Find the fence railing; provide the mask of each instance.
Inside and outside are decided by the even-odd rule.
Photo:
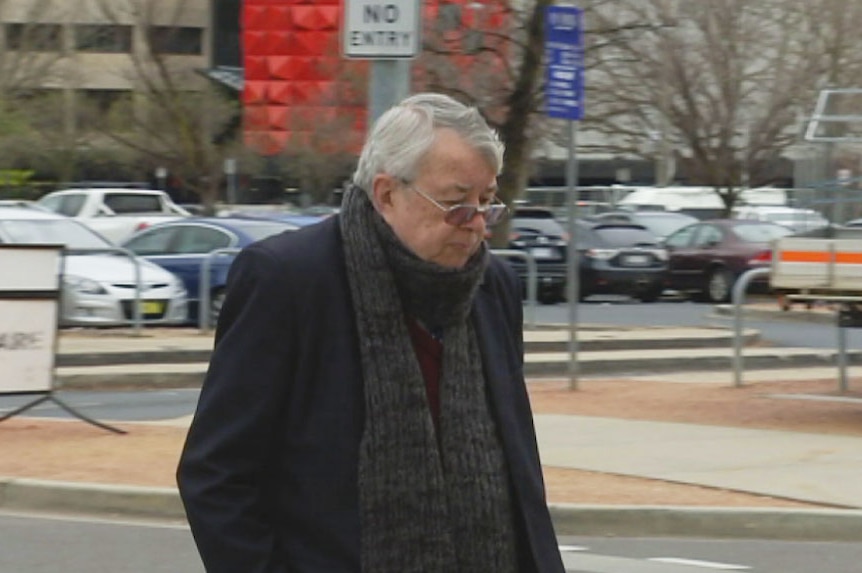
[[[210,251],[206,257],[202,260],[200,274],[198,304],[198,323],[200,332],[207,332],[211,327],[211,311],[210,307],[211,301],[211,272],[212,264],[216,257],[223,256],[235,255],[239,253],[241,249],[237,248],[223,248]]]
[[[211,301],[211,269],[214,259],[219,256],[237,255],[241,249],[233,248],[225,248],[211,251],[202,261],[200,275],[198,305],[198,323],[200,332],[206,332],[212,328],[210,307]],[[526,322],[529,327],[534,326],[535,322],[537,291],[537,270],[534,257],[529,253],[521,250],[501,249],[492,249],[492,253],[506,257],[514,257],[524,259],[527,267],[527,300],[528,312],[526,318]]]

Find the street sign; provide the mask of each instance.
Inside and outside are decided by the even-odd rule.
[[[566,6],[548,6],[545,13],[545,46],[546,68],[545,99],[546,113],[549,117],[572,120],[583,119],[584,107],[583,39],[582,20],[582,10],[576,7]]]
[[[345,57],[361,59],[391,59],[415,57],[420,51],[421,19],[421,0],[343,0],[342,51]]]

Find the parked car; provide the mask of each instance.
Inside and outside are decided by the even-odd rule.
[[[667,284],[668,257],[666,250],[661,246],[659,238],[641,224],[581,221],[577,230],[576,242],[579,255],[579,296],[581,300],[597,294],[626,294],[645,302],[654,302],[660,297]]]
[[[657,237],[662,238],[666,237],[675,231],[685,226],[699,221],[696,217],[682,213],[667,211],[612,211],[593,215],[587,219],[599,223],[630,223],[643,226]]]
[[[59,326],[114,326],[127,325],[134,317],[135,285],[135,263],[126,255],[108,252],[116,247],[86,226],[70,218],[26,205],[10,206],[0,206],[0,244],[65,244],[59,316]],[[181,324],[187,320],[187,290],[178,278],[156,265],[139,258],[141,315],[146,324]]]
[[[796,232],[804,232],[828,226],[830,222],[821,213],[812,209],[806,209],[782,206],[763,206],[753,205],[740,207],[734,210],[734,218],[764,221],[783,225],[792,229]]]
[[[774,239],[794,233],[790,228],[775,223],[737,219],[716,219],[700,222],[683,228],[668,236],[664,242],[669,254],[669,269],[670,287],[716,303],[729,301],[732,293],[732,288],[739,276],[749,269],[770,266],[772,256],[771,243]],[[751,283],[762,288],[768,284],[768,280],[764,278]]]
[[[559,222],[555,219],[552,211],[545,207],[515,207],[510,223],[509,249],[524,251],[532,255],[536,264],[537,276],[537,298],[539,302],[551,304],[565,299],[567,270],[567,250],[568,234]],[[508,260],[518,274],[522,287],[522,297],[527,295],[527,262],[521,258],[509,257]]]
[[[298,213],[290,211],[274,210],[249,210],[239,209],[220,214],[220,216],[227,216],[237,218],[263,220],[272,220],[285,222],[300,227],[318,223],[327,217],[320,215],[311,215],[303,213]]]
[[[282,221],[225,217],[192,217],[155,225],[135,234],[123,243],[123,247],[177,275],[183,282],[189,294],[189,321],[197,323],[199,316],[201,273],[203,264],[212,251],[219,249],[239,250],[256,241],[281,232],[297,230],[298,226]],[[211,258],[209,281],[210,319],[212,325],[216,323],[224,298],[224,292],[228,271],[233,261],[235,252]]]
[[[133,233],[146,227],[167,220],[188,217],[190,213],[172,201],[164,191],[126,188],[110,188],[92,187],[61,190],[47,194],[37,201],[40,205],[56,213],[72,217],[96,231],[113,243],[118,244]]]

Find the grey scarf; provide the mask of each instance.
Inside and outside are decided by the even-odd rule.
[[[340,214],[349,281],[359,336],[365,399],[365,421],[359,455],[359,499],[362,572],[367,573],[493,573],[505,573],[517,571],[517,554],[510,483],[499,434],[490,411],[476,334],[468,316],[473,298],[486,266],[488,255],[484,246],[462,269],[449,269],[421,259],[405,248],[379,215],[362,189],[353,188],[345,196]],[[439,447],[427,399],[424,380],[404,319],[405,314],[443,332],[443,353],[440,384],[441,409]]]

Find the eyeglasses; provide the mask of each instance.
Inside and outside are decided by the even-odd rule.
[[[502,221],[509,208],[495,197],[496,202],[486,205],[459,204],[448,206],[443,205],[413,184],[405,181],[405,185],[430,202],[439,209],[444,212],[444,221],[448,224],[454,226],[461,226],[466,224],[473,220],[477,213],[482,215],[487,226],[492,226]]]

